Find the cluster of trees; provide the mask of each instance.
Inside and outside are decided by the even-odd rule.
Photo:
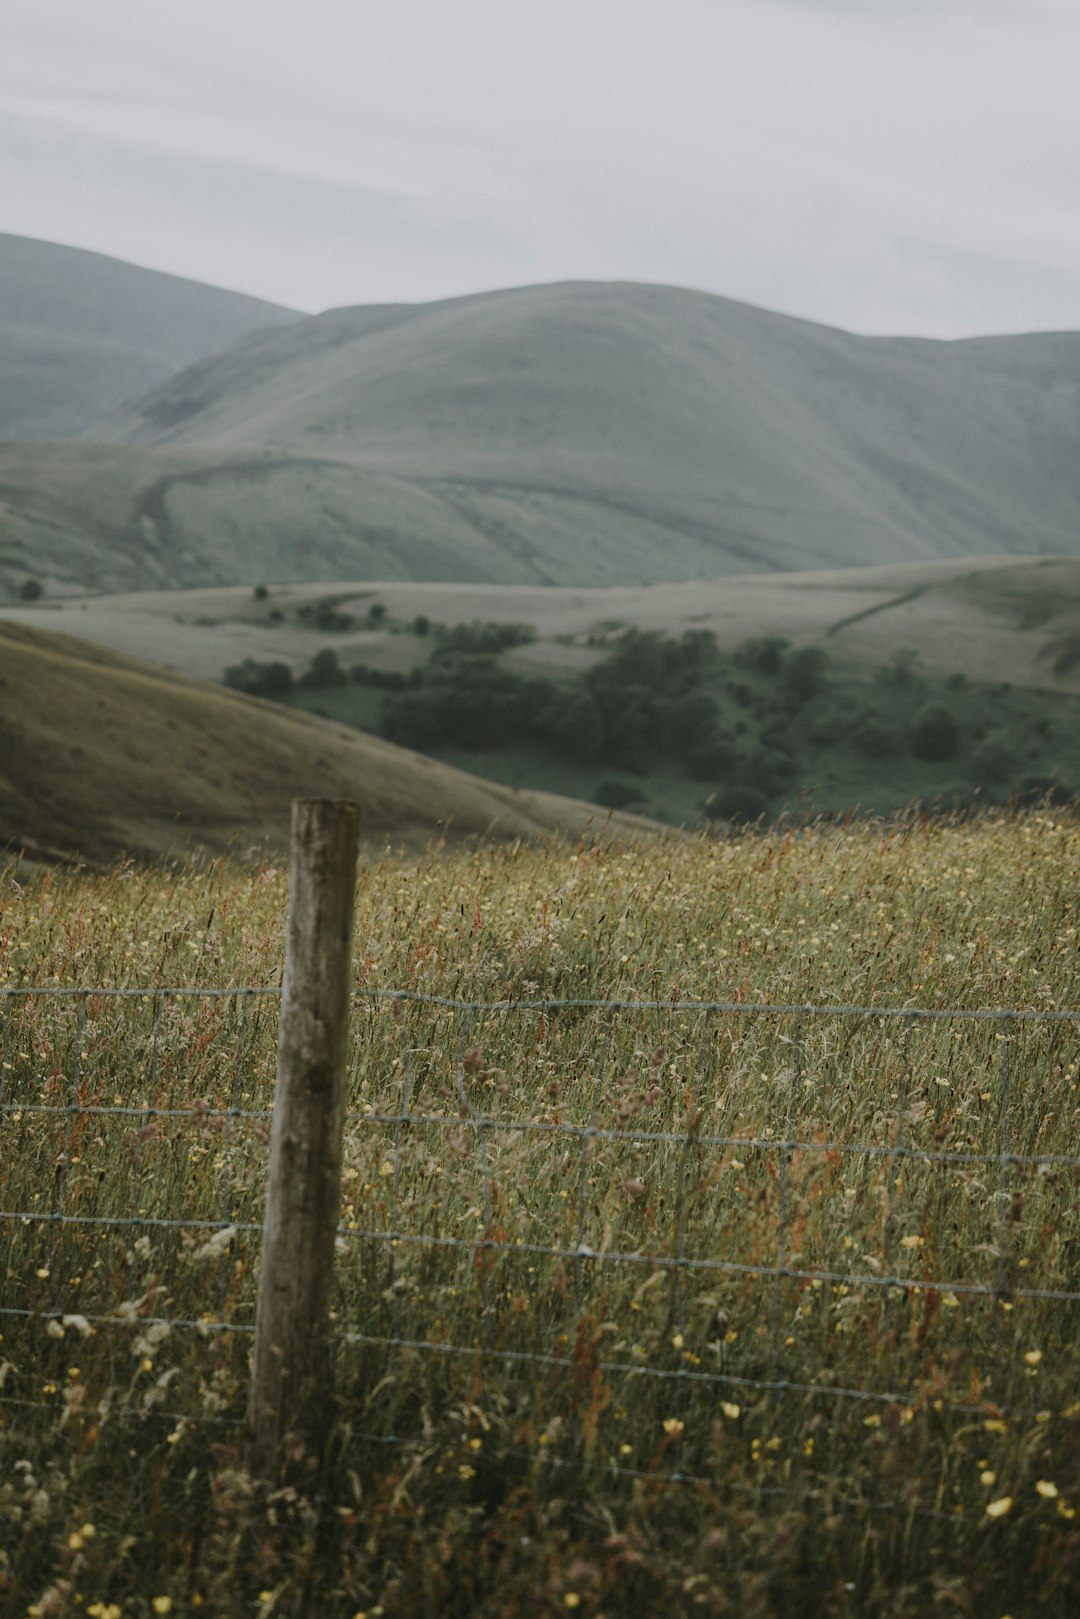
[[[697,778],[706,782],[733,769],[742,756],[735,736],[721,725],[719,703],[706,686],[715,682],[721,662],[712,633],[693,630],[674,640],[652,632],[628,630],[582,681],[568,684],[517,673],[498,661],[497,652],[523,639],[520,626],[462,626],[443,635],[417,686],[386,702],[382,730],[389,739],[420,749],[447,741],[464,747],[493,748],[524,739],[546,743],[574,760],[603,763],[633,773],[648,773],[663,758],[676,759]],[[790,776],[791,764],[776,761],[770,772],[757,760],[755,770],[773,787]]]
[[[287,696],[293,691],[295,683],[291,667],[282,661],[261,661],[248,658],[238,664],[228,667],[224,674],[224,682],[229,688],[253,695],[273,699],[279,699]]]
[[[849,748],[882,765],[907,755],[933,766],[962,756],[961,771],[980,793],[1015,790],[1022,782],[1023,763],[993,720],[978,726],[971,711],[971,694],[957,700],[965,722],[948,701],[932,700],[914,669],[914,654],[896,653],[879,674],[880,697],[858,708],[850,703],[851,685],[834,684],[827,655],[819,646],[793,648],[779,636],[751,639],[730,655],[721,654],[710,631],[689,631],[676,638],[653,632],[625,630],[583,678],[558,681],[510,668],[501,654],[534,638],[530,625],[490,623],[433,625],[426,618],[415,621],[412,630],[435,641],[428,661],[405,674],[357,663],[346,671],[333,648],[323,648],[295,680],[287,664],[246,661],[226,671],[227,684],[263,697],[288,697],[295,688],[321,690],[357,682],[386,692],[380,729],[388,739],[424,752],[446,744],[487,751],[527,741],[548,745],[570,760],[609,769],[596,788],[597,801],[619,808],[644,802],[642,778],[667,767],[702,783],[705,813],[728,820],[753,821],[791,791],[803,771],[799,758],[805,749]],[[947,683],[959,693],[967,689],[962,677]],[[1005,696],[1007,686],[989,689],[990,698]]]

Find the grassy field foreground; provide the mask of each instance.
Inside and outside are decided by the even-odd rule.
[[[1077,1169],[1080,1030],[1075,1022],[709,1010],[692,1002],[1048,1012],[1079,1007],[1080,825],[1048,812],[969,823],[866,824],[716,841],[472,849],[365,856],[358,889],[356,999],[335,1308],[337,1429],[323,1462],[297,1454],[288,1483],[271,1496],[244,1474],[241,1447],[278,1005],[273,995],[155,995],[163,985],[217,991],[276,984],[284,945],[285,873],[280,869],[135,870],[4,883],[0,903],[0,988],[89,992],[1,996],[0,1614],[549,1615],[1070,1615],[1080,1601]],[[624,1009],[526,1004],[610,999],[671,1003]],[[458,1003],[511,1001],[509,1010],[372,995],[382,989]]]

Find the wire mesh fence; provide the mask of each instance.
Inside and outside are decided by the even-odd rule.
[[[803,1454],[843,1424],[903,1426],[918,1412],[1001,1425],[1076,1423],[1080,1156],[1074,1154],[1080,1013],[652,1001],[463,1001],[400,990],[360,990],[354,1000],[333,1325],[335,1389],[354,1433],[393,1444],[421,1442],[440,1404],[481,1399],[518,1413],[532,1456],[575,1457],[629,1476],[695,1477],[707,1465],[717,1427],[753,1421],[761,1448],[778,1429],[804,1436]],[[93,1334],[95,1375],[140,1414],[234,1423],[252,1332],[273,1086],[277,989],[0,989],[0,1235],[6,1396],[34,1404],[71,1402],[70,1345]]]

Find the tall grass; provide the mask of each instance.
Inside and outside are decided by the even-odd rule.
[[[278,1007],[274,996],[162,994],[275,984],[283,953],[284,872],[231,866],[6,882],[0,912],[0,986],[88,992],[4,998],[0,1186],[3,1295],[2,1369],[0,1611],[6,1613],[455,1613],[1068,1614],[1079,1597],[1077,1307],[1077,1277],[1076,1165],[1080,1029],[1072,1023],[706,1011],[688,1002],[1039,1011],[1080,1007],[1077,952],[1080,827],[1045,814],[964,823],[851,826],[716,842],[440,851],[366,857],[359,879],[352,1067],[334,1317],[337,1428],[323,1458],[296,1456],[288,1484],[272,1496],[244,1475],[241,1442]],[[673,1003],[654,1008],[534,1007],[521,1003],[595,999]]]

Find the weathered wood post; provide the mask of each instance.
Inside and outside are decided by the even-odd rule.
[[[277,1471],[286,1434],[297,1433],[317,1444],[328,1413],[328,1313],[339,1211],[355,882],[360,811],[352,802],[294,800],[292,807],[288,929],[278,1042],[276,1083],[249,1406],[250,1462],[253,1472],[268,1477]]]

